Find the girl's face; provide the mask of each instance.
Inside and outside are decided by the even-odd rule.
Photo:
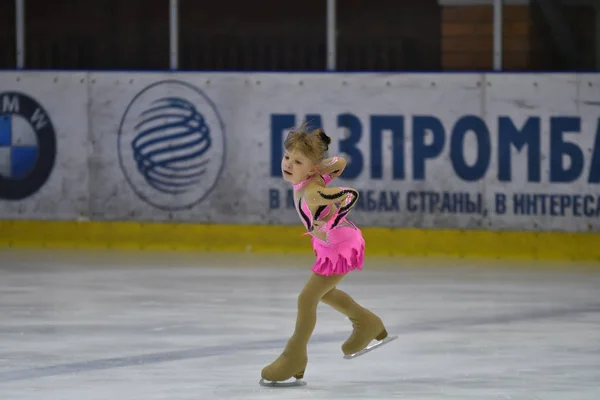
[[[313,175],[317,172],[317,165],[313,163],[310,159],[303,154],[295,150],[286,150],[283,157],[281,165],[283,178],[290,183],[295,184],[300,182],[308,177],[308,176]]]

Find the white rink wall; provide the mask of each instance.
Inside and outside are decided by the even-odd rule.
[[[238,224],[297,224],[297,216],[291,203],[289,185],[281,179],[279,171],[284,133],[307,117],[314,127],[321,126],[333,139],[329,155],[340,153],[350,161],[339,185],[359,188],[362,199],[353,212],[353,220],[364,226],[545,231],[600,231],[600,74],[299,74],[68,72],[0,72],[0,182],[0,215],[1,219],[178,221]]]

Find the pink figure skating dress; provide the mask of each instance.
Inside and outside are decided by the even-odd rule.
[[[314,273],[327,276],[347,273],[353,270],[362,270],[364,259],[365,242],[361,230],[347,218],[347,214],[358,198],[358,193],[353,190],[348,190],[342,187],[342,194],[349,193],[347,198],[319,231],[327,234],[324,240],[314,234],[314,221],[321,215],[329,215],[332,204],[319,207],[314,216],[309,208],[304,195],[300,197],[295,205],[301,220],[308,231],[305,235],[309,233],[312,237],[312,244],[316,259],[312,269]],[[294,190],[299,190],[306,186],[313,178],[312,177],[294,185]],[[326,185],[333,181],[329,175],[322,175]]]

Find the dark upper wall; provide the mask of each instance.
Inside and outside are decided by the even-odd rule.
[[[180,65],[182,69],[255,70],[321,70],[326,68],[326,2],[322,0],[304,0],[283,5],[280,0],[224,0],[216,1],[180,0]],[[27,0],[27,53],[26,66],[32,68],[168,69],[169,64],[169,40],[168,0]],[[436,0],[344,0],[338,10],[339,68],[350,70],[440,69],[440,12]],[[11,23],[14,13],[12,9],[5,13]],[[14,24],[12,36],[5,41],[14,45]]]
[[[405,70],[490,69],[492,65],[492,36],[491,6],[439,7],[437,0],[338,0],[337,36],[338,40],[337,68],[341,70]],[[326,0],[310,0],[283,2],[279,0],[220,0],[216,1],[180,0],[180,68],[186,70],[324,70],[326,66]],[[169,0],[26,0],[26,67],[44,69],[169,69]],[[506,69],[552,70],[569,68],[552,37],[550,28],[536,6],[506,6],[504,59]],[[566,7],[563,11],[574,34],[582,56],[581,67],[591,69],[596,65],[596,28],[595,11],[589,7]],[[0,68],[15,68],[15,49],[14,0],[0,1]]]

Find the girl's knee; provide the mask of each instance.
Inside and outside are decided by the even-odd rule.
[[[297,299],[299,308],[300,307],[305,307],[317,304],[319,302],[320,298],[317,293],[313,291],[308,288],[306,288],[300,292]]]

